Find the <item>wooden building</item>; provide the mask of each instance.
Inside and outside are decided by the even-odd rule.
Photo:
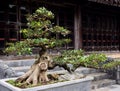
[[[69,29],[72,33],[68,36],[72,39],[71,43],[65,46],[65,48],[70,48],[79,49],[81,48],[87,51],[119,51],[120,49],[120,0],[4,0],[0,5],[0,48],[4,48],[6,43],[12,41],[14,42],[19,41],[23,39],[22,35],[20,33],[20,29],[28,27],[26,25],[26,14],[34,12],[38,7],[43,7],[43,6],[52,11],[55,15],[55,20],[54,20],[57,25],[63,26]]]

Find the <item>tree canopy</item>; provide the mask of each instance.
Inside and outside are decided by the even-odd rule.
[[[45,8],[45,7],[41,7],[39,8],[32,14],[28,14],[27,17],[27,25],[28,27],[19,31],[21,32],[19,33],[23,34],[23,35],[25,39],[23,41],[19,41],[15,43],[9,43],[9,47],[6,48],[5,52],[10,53],[15,53],[20,55],[23,54],[31,54],[32,52],[32,48],[35,47],[43,48],[41,49],[44,50],[56,47],[56,46],[60,46],[66,43],[69,43],[71,40],[66,37],[70,32],[70,31],[61,26],[55,25],[54,25],[52,21],[54,18],[54,14],[50,11]],[[60,38],[56,38],[56,34],[57,35],[63,36]]]

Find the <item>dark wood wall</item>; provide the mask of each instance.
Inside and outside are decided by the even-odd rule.
[[[23,40],[23,37],[21,33],[20,34],[20,30],[27,27],[26,23],[27,23],[26,19],[26,15],[29,13],[33,13],[38,7],[45,7],[50,10],[55,14],[55,19],[53,21],[55,24],[66,27],[68,29],[72,32],[71,34],[66,37],[68,37],[74,40],[74,7],[73,9],[74,5],[73,4],[62,2],[64,1],[57,0],[59,1],[51,0],[49,2],[46,0],[5,0],[4,2],[3,0],[1,4],[0,2],[0,48],[4,48],[7,42],[14,42],[18,41]],[[73,48],[74,46],[74,45],[73,41],[72,42],[66,45],[63,46],[66,48]],[[60,38],[60,36],[57,36],[57,38]]]
[[[120,42],[120,13],[119,14],[120,9],[117,7],[110,6],[96,3],[89,3],[89,5],[87,5],[83,8],[82,17],[82,23],[83,27],[82,25],[83,37],[83,49],[87,50],[88,51],[115,51],[119,50],[120,44],[119,46]]]
[[[81,48],[87,51],[116,51],[120,49],[120,12],[119,14],[120,8],[118,7],[98,3],[94,2],[88,2],[88,0],[74,0],[76,1],[70,0],[63,0],[65,1],[59,0],[33,0],[6,0],[1,2],[0,5],[0,48],[4,48],[7,42],[14,42],[22,40],[23,38],[22,34],[20,33],[20,29],[25,28],[27,27],[26,22],[26,14],[34,12],[38,7],[43,7],[43,6],[50,10],[55,14],[55,18],[53,21],[58,25],[63,26],[70,30],[71,34],[66,37],[72,38],[72,42],[68,44],[63,46],[64,48],[71,49],[71,48],[79,49]],[[59,38],[62,36],[57,36],[55,37]]]

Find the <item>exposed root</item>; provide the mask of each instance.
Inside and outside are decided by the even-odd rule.
[[[31,75],[27,78],[26,83],[31,84],[29,83],[33,83],[33,85],[36,85],[38,82],[37,77],[38,79],[38,74],[40,73],[40,69],[39,68],[37,64],[34,70]]]
[[[48,61],[44,60],[45,61],[40,61],[40,62],[36,64],[37,63],[33,64],[33,65],[28,72],[27,72],[23,75],[19,77],[19,78],[15,81],[20,82],[24,84],[28,84],[37,85],[39,83],[50,81],[49,80],[47,76],[47,72],[46,72],[48,68]]]
[[[17,82],[23,82],[25,80],[31,75],[35,68],[35,65],[33,65],[25,74],[19,77],[16,81]]]
[[[48,82],[49,80],[47,76],[47,73],[46,72],[42,72],[42,74],[39,74],[39,82],[42,82],[40,83],[44,82]]]

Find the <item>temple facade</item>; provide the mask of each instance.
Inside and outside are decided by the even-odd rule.
[[[53,12],[55,15],[54,23],[58,25],[63,26],[71,31],[71,34],[67,37],[71,38],[72,42],[62,47],[69,49],[82,49],[86,51],[119,51],[120,49],[120,0],[6,0],[1,2],[0,5],[0,49],[6,48],[5,47],[7,42],[14,42],[18,41],[23,40],[23,37],[20,31],[23,28],[27,28],[26,22],[26,15],[29,14],[33,13],[37,8],[41,7],[45,7],[49,10]]]

